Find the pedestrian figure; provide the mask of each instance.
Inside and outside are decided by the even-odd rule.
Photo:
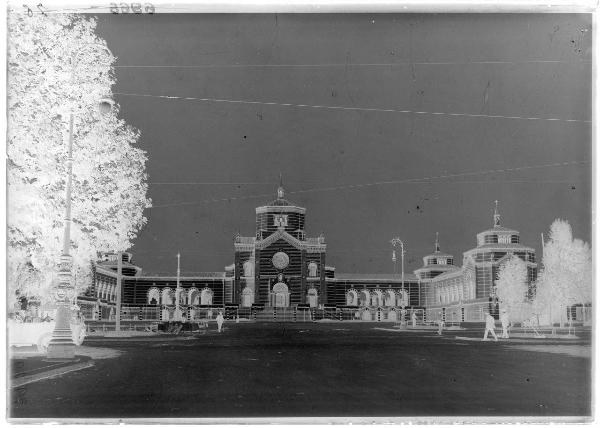
[[[501,338],[509,338],[509,333],[508,333],[510,326],[509,316],[506,310],[507,309],[503,309],[501,313],[500,318],[503,330]]]
[[[411,316],[412,324],[413,329],[415,326],[416,328],[417,317],[415,312],[413,312]]]
[[[224,319],[223,315],[221,311],[219,311],[218,316],[217,314],[216,320],[218,327],[218,332],[221,332]]]
[[[441,318],[438,322],[438,335],[442,335],[442,333],[444,326],[444,322]]]
[[[403,307],[401,310],[401,324],[402,326],[406,325],[406,319],[405,321],[406,311]]]
[[[486,313],[486,327],[484,336],[483,341],[487,341],[488,340],[487,335],[488,337],[488,333],[491,333],[494,338],[495,341],[499,340],[498,339],[495,333],[495,320],[491,314],[490,313]]]

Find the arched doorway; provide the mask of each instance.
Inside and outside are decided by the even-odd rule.
[[[282,282],[277,282],[273,287],[271,295],[271,305],[275,307],[289,307],[289,293],[288,288],[286,284]]]
[[[316,289],[314,288],[310,288],[307,293],[307,302],[311,308],[317,307],[318,305],[318,293]]]
[[[251,307],[254,302],[254,290],[246,286],[242,291],[241,307]]]

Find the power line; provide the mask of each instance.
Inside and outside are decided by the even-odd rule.
[[[316,105],[288,103],[242,100],[235,100],[212,98],[186,97],[176,96],[159,95],[116,92],[113,95],[154,98],[176,100],[238,104],[260,105],[290,107],[319,109],[353,111],[385,112],[392,113],[398,113],[420,115],[444,116],[459,117],[499,119],[553,121],[591,123],[590,120],[537,117],[515,116],[494,115],[463,113],[439,112],[434,112],[392,109],[342,106]]]
[[[150,182],[147,184],[156,185],[272,185],[274,182]]]
[[[359,189],[375,186],[396,184],[419,183],[428,183],[432,180],[471,176],[499,173],[513,172],[526,170],[586,164],[590,161],[569,161],[567,162],[560,162],[548,164],[533,165],[509,168],[497,169],[438,175],[426,177],[387,181],[381,181],[369,183],[355,184],[306,189],[286,192],[289,194],[296,194],[344,190]],[[157,205],[150,208],[161,208],[201,204],[215,202],[226,202],[240,200],[272,197],[272,193],[266,194],[208,199],[199,201]]]
[[[580,182],[580,180],[528,180],[524,179],[522,180],[460,180],[440,182],[436,182],[436,184],[467,184],[490,183],[517,183],[540,184],[568,184]],[[272,186],[275,182],[197,182],[148,182],[147,185],[267,185]],[[414,181],[415,184],[420,184],[429,182],[427,179],[422,181]],[[286,181],[286,183],[290,183],[290,181]],[[293,183],[297,183],[297,181],[293,181]]]
[[[519,61],[497,60],[484,61],[460,61],[416,62],[373,63],[344,63],[300,64],[210,64],[182,65],[171,64],[163,65],[114,65],[115,68],[174,68],[195,69],[218,68],[325,68],[348,67],[401,67],[417,65],[421,66],[434,65],[504,65],[527,64],[590,64],[592,61],[582,60],[575,60],[571,61],[559,60],[523,60]],[[223,52],[207,53],[208,54],[219,54]]]

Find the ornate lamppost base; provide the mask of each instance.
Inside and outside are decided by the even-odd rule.
[[[70,256],[65,252],[61,257],[59,265],[59,284],[56,290],[55,296],[57,303],[56,322],[52,336],[48,347],[46,360],[51,361],[75,361],[75,344],[73,341],[71,327],[71,306],[69,297],[73,290],[71,283],[72,278],[71,273],[72,261]],[[64,242],[69,242],[66,238]]]
[[[60,362],[75,362],[79,360],[79,358],[75,356],[75,346],[70,340],[70,344],[67,340],[65,343],[61,343],[49,344],[47,352],[47,356],[43,361]]]
[[[69,361],[77,361],[75,354],[75,343],[73,342],[72,333],[70,326],[70,306],[64,303],[59,306],[57,312],[56,326],[53,332],[53,335],[48,345],[47,354],[45,360],[58,362]]]

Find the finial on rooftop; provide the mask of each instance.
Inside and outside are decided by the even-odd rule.
[[[438,252],[440,251],[439,238],[439,232],[436,232],[436,238],[435,247],[435,251]]]
[[[500,226],[500,215],[498,211],[498,200],[495,200],[495,207],[493,219],[494,219],[494,227],[499,226]]]
[[[279,174],[279,186],[277,191],[277,195],[278,199],[283,199],[284,197],[284,192],[282,176],[281,171]]]

